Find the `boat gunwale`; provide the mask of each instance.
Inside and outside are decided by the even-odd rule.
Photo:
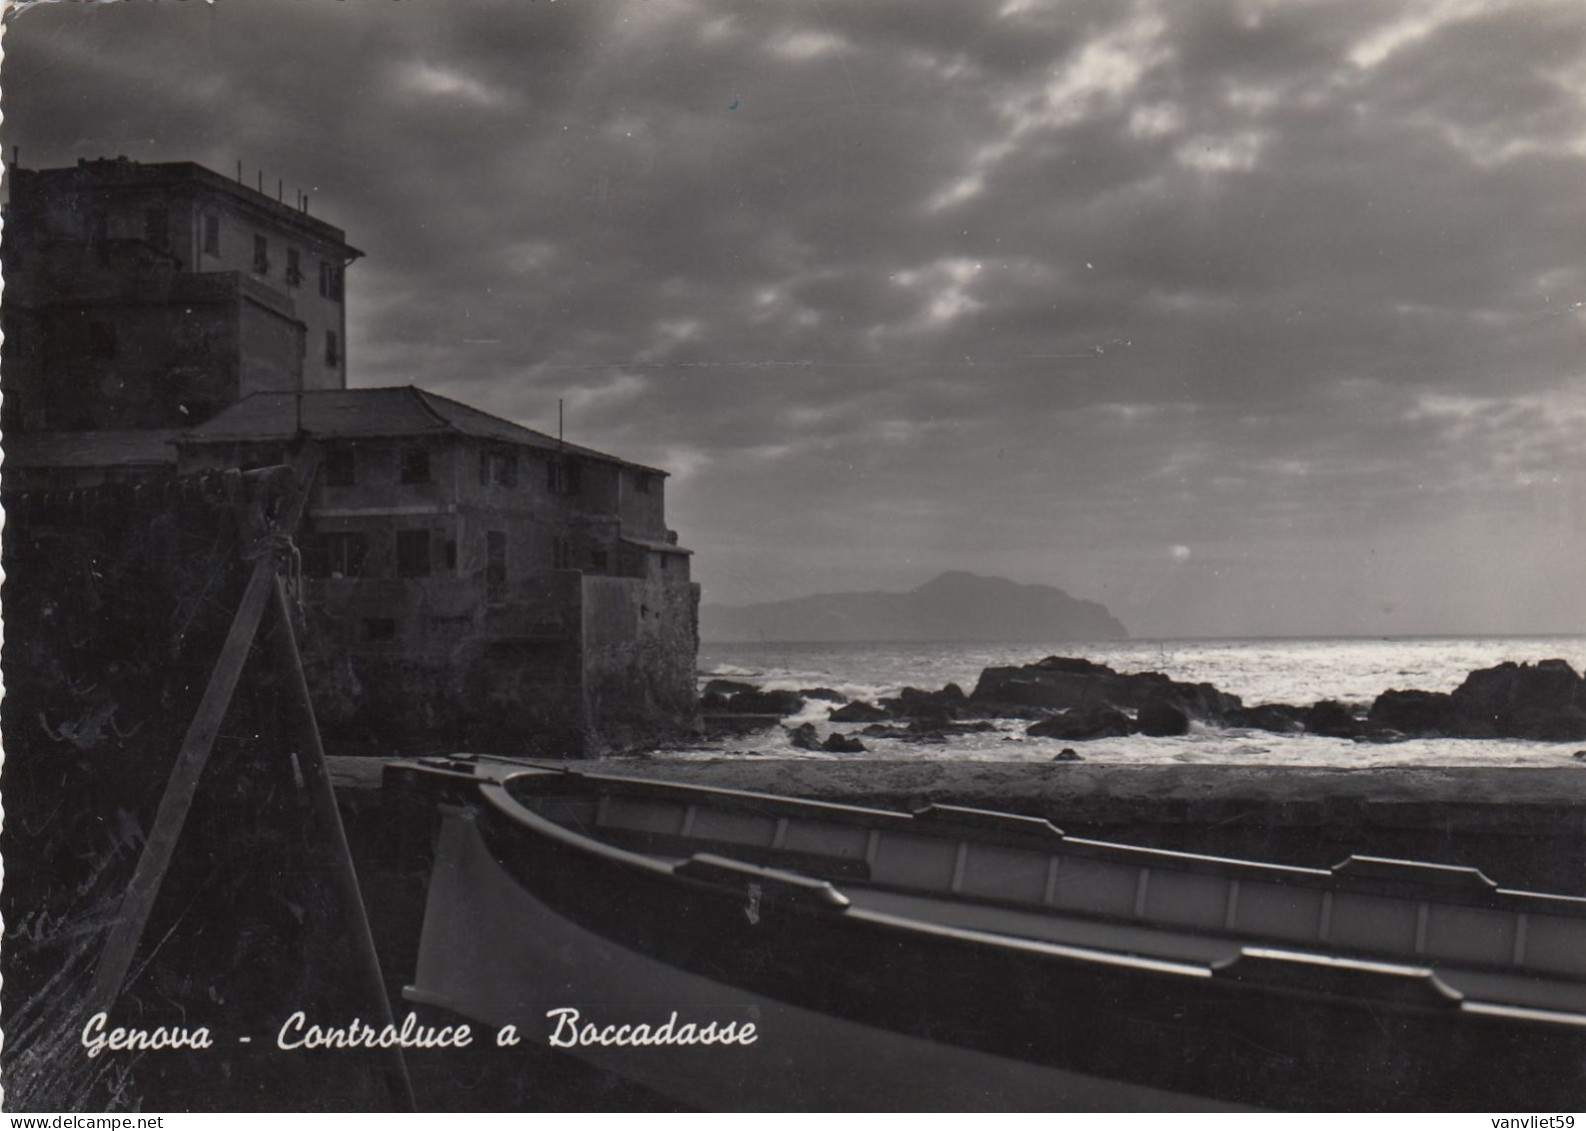
[[[1437,963],[1422,955],[1374,952],[1365,948],[1341,952],[1289,940],[1275,940],[1181,924],[1082,913],[950,893],[908,892],[924,899],[1002,907],[1034,914],[1145,928],[1183,936],[1226,940],[1239,951],[1233,958],[1209,963],[1055,941],[937,922],[928,919],[878,910],[852,903],[841,889],[826,881],[820,884],[837,897],[816,914],[838,915],[944,938],[954,938],[1016,951],[1193,977],[1214,977],[1220,982],[1238,982],[1245,972],[1238,967],[1240,957],[1285,955],[1297,962],[1318,962],[1366,971],[1391,969],[1403,975],[1425,975],[1435,981],[1439,970],[1484,970],[1509,978],[1567,984],[1573,979],[1555,972],[1480,963]],[[568,850],[595,854],[628,867],[637,867],[658,880],[691,884],[718,892],[729,890],[722,883],[690,873],[689,866],[713,855],[703,851],[669,862],[641,849],[626,848],[562,825],[530,808],[513,793],[511,785],[524,779],[548,781],[564,776],[560,770],[535,767],[504,776],[477,780],[481,797],[504,818],[557,841]],[[792,879],[808,887],[810,876],[771,865],[740,862],[737,879],[775,885]],[[1529,1010],[1532,1019],[1579,1025],[1582,1015],[1572,1011]],[[1485,1013],[1512,1008],[1502,1001],[1466,1001],[1462,993],[1448,1003],[1460,1007],[1486,1005]],[[889,886],[860,881],[862,887],[889,891]],[[604,776],[576,774],[586,781]],[[631,784],[635,779],[605,779]]]
[[[1379,956],[1340,954],[1249,938],[1230,958],[1207,963],[1072,944],[932,921],[925,918],[868,908],[846,901],[817,908],[805,902],[784,906],[786,914],[817,921],[842,920],[910,938],[985,948],[1008,958],[1078,970],[1111,970],[1118,976],[1165,977],[1177,985],[1265,1001],[1276,998],[1339,1007],[1362,1007],[1377,1014],[1425,1018],[1460,1018],[1473,1025],[1540,1024],[1578,1028],[1586,1026],[1586,1014],[1524,1006],[1487,997],[1475,998],[1447,984],[1434,964]],[[588,855],[622,867],[637,868],[661,884],[683,884],[736,904],[746,890],[689,875],[684,869],[699,856],[670,862],[614,845],[566,827],[528,808],[507,789],[507,780],[480,781],[480,795],[509,828],[554,840],[566,851]],[[1348,993],[1302,982],[1307,965],[1361,976]],[[747,884],[758,878],[775,883],[782,870],[745,863],[738,876]],[[1290,982],[1265,980],[1263,967],[1276,959],[1301,979]],[[1400,988],[1425,991],[1419,998],[1394,993],[1394,987],[1380,983],[1384,973],[1400,979]],[[1527,978],[1526,971],[1507,970],[1508,977]]]
[[[1433,877],[1399,879],[1348,873],[1351,862],[1383,859],[1356,855],[1325,869],[1147,847],[1069,835],[1047,820],[1043,822],[1053,833],[1032,834],[1028,826],[994,828],[991,821],[931,820],[931,808],[909,812],[747,791],[588,772],[573,767],[515,760],[499,756],[480,756],[500,767],[478,781],[544,780],[549,777],[572,779],[624,793],[658,795],[684,803],[703,796],[725,807],[768,804],[814,820],[829,819],[841,824],[872,824],[878,820],[895,825],[893,831],[945,840],[968,840],[993,846],[1068,853],[1089,859],[1315,890],[1401,899],[1416,898],[1433,904],[1586,919],[1586,897],[1508,888],[1496,885],[1477,891],[1436,881]],[[996,811],[937,806],[961,813],[984,813],[989,819],[1004,815]],[[1008,814],[1022,821],[1042,821],[1016,814]],[[1390,860],[1389,864],[1415,864],[1419,862]],[[1486,878],[1476,868],[1467,871]],[[1010,906],[1032,906],[1011,901]]]

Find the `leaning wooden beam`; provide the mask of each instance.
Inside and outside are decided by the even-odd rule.
[[[231,701],[263,614],[273,592],[278,564],[275,554],[267,551],[258,557],[208,683],[179,750],[151,830],[119,909],[117,920],[97,966],[88,999],[88,1013],[110,1012],[119,994],[181,834],[200,779]],[[294,474],[273,524],[254,532],[264,541],[269,534],[291,535],[301,518],[318,453],[310,447],[295,460]]]
[[[90,1013],[110,1010],[122,986],[188,814],[200,778],[232,698],[274,584],[276,564],[272,556],[257,561],[206,689],[179,751],[153,825],[120,908],[116,922],[97,967],[90,995]]]
[[[274,583],[274,625],[267,631],[269,652],[275,671],[283,683],[287,733],[300,744],[300,764],[312,816],[317,820],[320,840],[334,855],[332,874],[344,920],[344,931],[356,947],[359,971],[367,993],[383,1024],[395,1025],[362,895],[332,786],[292,624],[292,613],[280,578]],[[393,1048],[386,1078],[402,1111],[417,1110],[404,1057],[400,1048]]]

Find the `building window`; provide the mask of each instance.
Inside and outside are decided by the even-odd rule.
[[[397,574],[401,577],[428,577],[431,571],[430,532],[426,530],[401,530],[396,533]]]
[[[342,269],[327,261],[322,260],[320,264],[319,281],[319,292],[321,296],[334,301],[340,301],[342,297]]]
[[[636,490],[641,493],[652,493],[654,486],[654,481],[655,477],[650,473],[644,472],[636,472],[634,478]]]
[[[396,621],[392,618],[366,618],[363,623],[363,637],[365,641],[387,641],[394,640],[396,636]]]
[[[299,248],[287,248],[287,253],[285,276],[285,281],[288,286],[299,286],[302,281],[302,277]]]
[[[486,576],[487,589],[491,595],[499,595],[505,586],[507,578],[507,541],[504,531],[487,531],[487,553]]]
[[[579,466],[575,460],[559,457],[552,459],[548,465],[548,473],[547,486],[552,493],[567,495],[577,493],[579,486]]]
[[[343,578],[354,578],[362,576],[367,549],[367,536],[356,533],[321,533],[310,531],[304,534],[301,545],[302,568],[305,576],[324,579]]]
[[[325,341],[325,365],[335,368],[339,363],[340,359],[338,335],[335,331],[327,331]]]
[[[264,235],[256,234],[254,238],[253,263],[253,270],[258,273],[267,274],[270,268],[267,239]]]
[[[429,450],[421,446],[411,446],[403,449],[400,455],[400,468],[399,479],[402,484],[408,485],[429,483],[431,479]]]
[[[212,256],[220,256],[220,226],[218,217],[210,215],[204,217],[203,228],[203,253]]]
[[[455,539],[448,539],[444,544],[444,559],[446,571],[455,572],[457,561],[457,545]]]
[[[609,571],[609,555],[607,550],[601,549],[596,549],[591,551],[591,569],[596,572],[604,573]]]
[[[330,487],[347,487],[356,485],[356,454],[353,448],[337,448],[326,453],[324,461],[325,484]]]
[[[163,208],[149,208],[145,214],[145,239],[148,243],[161,250],[168,250],[170,246],[169,215]]]
[[[553,537],[552,544],[553,569],[559,570],[572,568],[572,558],[571,545],[568,539],[561,537]]]
[[[515,487],[518,482],[518,467],[516,452],[493,451],[486,449],[480,452],[479,473],[479,481],[482,486],[492,483],[507,487]]]

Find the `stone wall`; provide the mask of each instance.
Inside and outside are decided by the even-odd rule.
[[[698,586],[675,580],[656,569],[644,578],[584,576],[582,606],[584,695],[595,745],[618,748],[640,742],[679,736],[691,729],[696,711],[696,664],[698,645]]]

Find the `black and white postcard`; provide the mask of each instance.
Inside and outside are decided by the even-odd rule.
[[[345,0],[10,2],[0,43],[3,168],[3,942],[4,1108],[21,1112],[392,1110],[1579,1111],[1586,1088],[1586,9],[1568,0],[991,0]]]

